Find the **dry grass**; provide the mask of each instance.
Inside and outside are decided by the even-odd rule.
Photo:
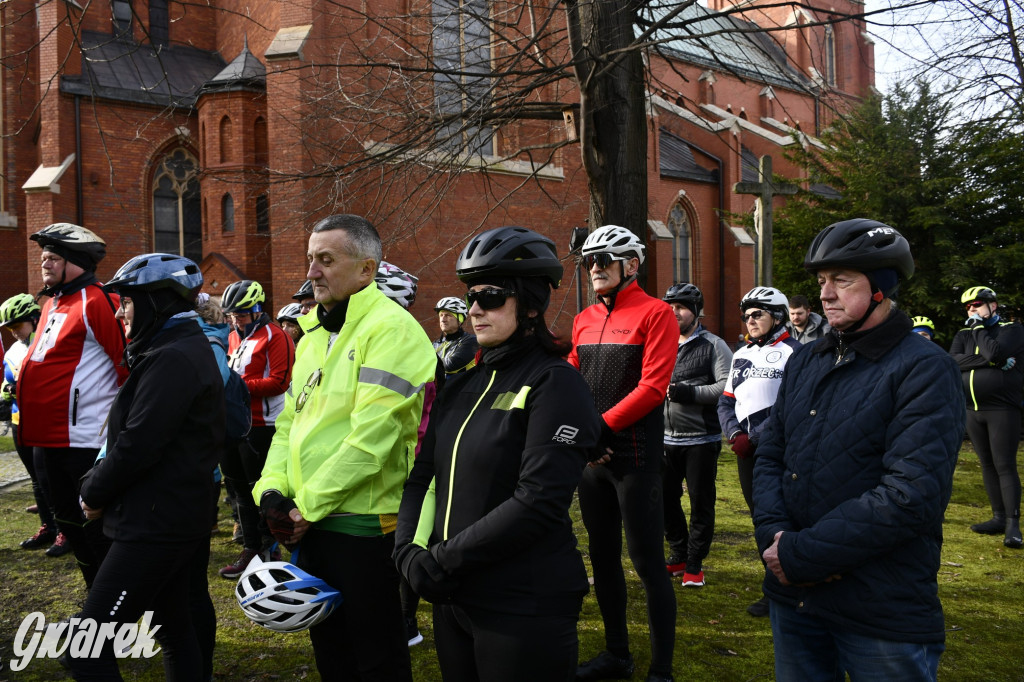
[[[1024,680],[1024,669],[1018,660],[1024,648],[1024,551],[1004,549],[1000,537],[983,537],[969,532],[969,524],[989,517],[976,457],[966,449],[956,470],[954,497],[947,512],[945,544],[939,582],[947,620],[947,651],[941,660],[940,680],[979,681]],[[749,519],[737,483],[734,458],[727,452],[720,461],[716,535],[710,556],[704,566],[708,586],[698,589],[676,587],[678,610],[674,677],[678,680],[773,680],[770,623],[747,615],[744,608],[759,595],[760,572]],[[0,647],[0,680],[60,680],[64,672],[54,660],[33,661],[25,672],[16,675],[8,671],[13,635],[26,613],[41,610],[50,621],[72,614],[84,595],[83,584],[71,558],[53,559],[18,548],[18,542],[35,530],[36,519],[22,510],[32,501],[29,489],[24,486],[0,492],[0,522],[4,531],[0,546]],[[217,681],[319,679],[305,635],[277,635],[248,623],[233,601],[233,582],[217,578],[216,568],[233,560],[238,548],[229,539],[230,522],[225,518],[213,540],[210,582],[219,617],[218,644],[215,663]],[[642,679],[650,659],[643,592],[635,575],[628,569],[632,647],[638,663],[634,679]],[[420,621],[425,643],[412,649],[415,680],[439,680],[429,619],[429,605],[421,604]],[[602,625],[592,593],[586,600],[580,622],[581,658],[589,657],[603,649]],[[162,680],[160,659],[123,662],[125,680]]]

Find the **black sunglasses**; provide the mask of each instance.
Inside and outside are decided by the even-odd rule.
[[[741,315],[741,318],[744,323],[751,319],[755,320],[760,320],[764,316],[768,314],[766,311],[756,310],[749,314],[745,314]]]
[[[469,291],[466,293],[465,300],[467,307],[472,307],[474,303],[479,304],[480,308],[484,310],[490,310],[502,307],[508,298],[514,296],[516,292],[510,289],[485,289],[476,291]]]
[[[595,253],[582,256],[582,262],[587,270],[591,269],[596,263],[600,269],[604,269],[610,266],[612,262],[619,261],[623,261],[628,259],[615,256],[609,253]]]

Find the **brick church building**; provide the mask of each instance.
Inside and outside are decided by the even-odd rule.
[[[480,83],[464,56],[485,44],[495,64],[509,54],[494,38],[498,24],[527,36],[537,23],[555,27],[529,47],[538,65],[565,62],[564,9],[554,1],[529,6],[480,0],[392,0],[328,3],[299,0],[181,4],[164,0],[118,0],[80,5],[76,0],[7,0],[0,5],[1,101],[0,245],[6,266],[0,273],[0,300],[21,291],[39,291],[38,248],[27,236],[49,223],[64,221],[85,225],[107,240],[108,254],[98,273],[102,280],[132,255],[152,251],[183,253],[201,263],[209,293],[218,294],[231,282],[245,277],[263,282],[276,312],[304,280],[306,229],[323,216],[340,211],[363,214],[376,224],[385,242],[384,258],[420,277],[420,294],[412,312],[434,336],[433,303],[444,295],[461,295],[453,264],[466,239],[482,229],[515,223],[546,233],[565,253],[571,228],[586,223],[588,184],[569,115],[509,116],[479,128],[443,126],[424,137],[413,125],[462,102],[437,75],[415,78],[422,60],[452,59],[464,93]],[[754,282],[754,240],[722,216],[753,211],[754,196],[733,194],[734,182],[755,180],[758,158],[772,156],[777,173],[793,178],[797,172],[783,158],[788,147],[813,144],[837,111],[868,92],[874,81],[872,45],[863,20],[836,20],[864,10],[860,0],[835,0],[783,5],[765,0],[710,0],[710,7],[691,6],[680,15],[689,28],[648,53],[648,291],[659,296],[673,281],[693,281],[706,293],[705,325],[730,341],[739,334],[738,299]],[[579,97],[572,80],[564,75],[536,88],[534,99],[569,113]],[[548,320],[565,334],[576,311],[575,280],[570,265]]]

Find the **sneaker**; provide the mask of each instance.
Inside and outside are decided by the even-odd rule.
[[[1006,523],[1006,516],[994,516],[990,520],[980,523],[974,524],[970,526],[971,530],[976,533],[994,535],[1004,532]]]
[[[748,614],[754,617],[765,617],[769,615],[770,611],[768,600],[766,596],[762,596],[761,598],[748,606],[746,610]]]
[[[236,521],[233,527],[232,541],[238,544],[243,544],[244,540],[241,525]]]
[[[685,587],[703,587],[705,584],[704,574],[702,570],[696,574],[684,572],[682,580],[682,585]]]
[[[675,576],[683,574],[686,568],[685,558],[677,554],[673,553],[668,556],[666,560],[666,569],[670,575]]]
[[[43,524],[34,535],[20,543],[20,547],[27,550],[38,549],[45,547],[53,542],[57,536],[57,532],[55,528],[49,524]]]
[[[248,549],[243,549],[234,563],[227,565],[219,570],[219,575],[226,579],[235,579],[239,578],[253,558],[262,554],[261,559],[270,560],[266,553],[258,552]]]
[[[577,668],[575,678],[576,682],[587,682],[610,679],[629,679],[636,668],[632,654],[622,659],[608,651],[603,651],[595,657],[581,664]]]
[[[71,544],[63,533],[58,533],[53,545],[46,550],[45,554],[49,557],[61,557],[71,552],[72,548]]]
[[[408,641],[408,646],[411,647],[420,644],[424,639],[421,633],[419,632],[417,622],[415,617],[405,619],[406,630]]]

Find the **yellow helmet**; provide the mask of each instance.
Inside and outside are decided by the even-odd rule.
[[[961,297],[961,304],[967,304],[975,301],[996,302],[996,293],[991,288],[983,286],[973,286],[964,291]]]
[[[934,335],[935,329],[934,324],[929,318],[921,316],[917,316],[912,318],[912,324],[913,328],[924,327],[929,328]]]

